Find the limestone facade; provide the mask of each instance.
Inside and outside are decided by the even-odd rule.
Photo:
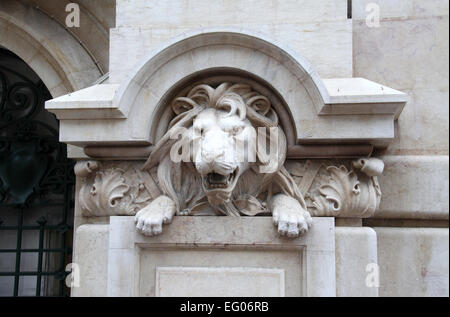
[[[366,1],[326,0],[316,1],[260,1],[152,0],[80,1],[90,22],[73,32],[85,45],[81,45],[56,22],[65,18],[58,1],[49,1],[41,10],[60,12],[52,19],[35,8],[39,0],[0,2],[0,44],[22,57],[43,80],[54,98],[46,102],[46,108],[60,119],[60,140],[69,145],[68,155],[77,161],[74,262],[80,266],[81,285],[72,289],[72,296],[201,296],[208,294],[220,296],[449,296],[448,231],[449,200],[448,195],[448,1],[388,0]],[[174,127],[193,129],[195,120],[207,107],[222,112],[221,101],[232,115],[240,116],[233,108],[244,109],[253,128],[265,123],[282,129],[284,138],[277,172],[271,177],[260,176],[261,189],[255,193],[243,185],[231,188],[231,202],[212,197],[201,183],[204,176],[217,182],[217,169],[188,168],[164,162],[169,152],[159,155]],[[257,184],[234,171],[243,171],[243,164],[223,174],[233,180]],[[379,24],[368,18],[379,9]],[[233,280],[235,288],[226,289],[226,278]],[[232,100],[219,99],[219,90]],[[191,290],[185,286],[195,282],[199,287]],[[217,162],[220,155],[213,151]]]

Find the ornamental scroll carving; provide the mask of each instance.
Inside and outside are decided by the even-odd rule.
[[[137,211],[144,207],[153,199],[161,195],[155,182],[154,182],[151,173],[140,170],[140,166],[134,162],[110,162],[88,161],[77,162],[75,169],[75,174],[81,178],[81,187],[78,202],[84,216],[135,215]]]
[[[308,209],[312,216],[317,216],[348,217],[365,218],[372,216],[379,206],[381,196],[381,192],[377,177],[383,172],[384,164],[380,159],[374,158],[362,158],[354,161],[340,162],[321,161],[321,160],[301,162],[290,162],[288,169],[293,176],[300,189],[304,194]]]
[[[381,192],[377,177],[382,173],[384,164],[381,160],[374,158],[335,162],[323,160],[305,160],[288,161],[286,167],[304,196],[308,210],[313,216],[354,217],[362,218],[371,217],[378,207],[381,197]],[[81,177],[82,183],[79,195],[79,204],[84,216],[133,215],[151,201],[160,195],[155,169],[150,173],[141,171],[142,162],[110,162],[84,161],[77,163],[75,170],[76,174]],[[260,208],[264,208],[253,196],[244,196],[236,202],[241,205],[248,204],[254,204]],[[256,211],[255,215],[264,213]]]

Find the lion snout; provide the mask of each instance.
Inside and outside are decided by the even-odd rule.
[[[209,162],[207,161],[203,161],[203,160],[199,162],[196,162],[195,166],[198,172],[203,176],[204,176],[211,173],[215,173],[219,174],[226,175],[233,173],[237,167],[236,165],[232,163],[215,160]]]

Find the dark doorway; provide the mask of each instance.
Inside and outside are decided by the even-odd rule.
[[[67,159],[66,145],[58,142],[59,138],[58,132],[59,124],[55,116],[44,108],[45,101],[52,98],[42,81],[26,63],[10,51],[0,48],[0,296],[66,296],[70,294],[65,282],[67,274],[66,267],[71,261],[74,186],[73,161]]]

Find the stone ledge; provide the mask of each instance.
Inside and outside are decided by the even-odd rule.
[[[403,108],[408,100],[407,94],[363,78],[336,78],[334,79],[323,79],[323,82],[328,92],[328,99],[320,111],[319,115],[354,114],[393,114],[396,121]]]
[[[115,94],[119,87],[119,84],[101,84],[92,86],[46,101],[45,108],[49,111],[54,113],[59,120],[82,119],[102,119],[125,118],[125,114],[117,107],[113,105],[113,99]]]

